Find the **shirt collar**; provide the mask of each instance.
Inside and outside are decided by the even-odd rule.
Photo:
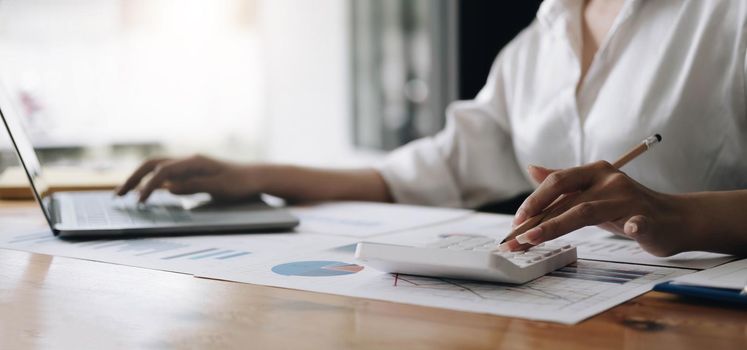
[[[544,0],[537,13],[537,19],[542,26],[549,30],[566,29],[569,20],[578,20],[583,0]],[[616,21],[621,22],[625,21],[629,16],[633,14],[640,4],[641,0],[626,0]]]
[[[573,3],[579,3],[583,0],[544,0],[540,6],[537,14],[537,18],[540,24],[544,27],[550,29],[560,20],[565,16],[567,16],[573,9]]]

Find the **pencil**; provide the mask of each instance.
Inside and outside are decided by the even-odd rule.
[[[567,195],[561,195],[539,214],[529,218],[521,224],[515,227],[505,239],[501,243],[496,249],[500,249],[503,244],[513,239],[517,236],[540,224],[547,214],[555,210],[564,205],[567,205]],[[639,144],[631,149],[615,161],[612,164],[615,169],[619,169],[654,146],[662,140],[661,134],[655,134],[645,139]]]

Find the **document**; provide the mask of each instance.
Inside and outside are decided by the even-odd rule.
[[[427,245],[452,235],[477,235],[490,237],[500,241],[509,233],[513,217],[508,215],[503,215],[480,213],[473,213],[473,214],[441,224],[401,231],[369,238],[361,239],[362,241],[417,246]]]
[[[52,235],[38,212],[18,213],[12,230],[0,230],[0,247],[47,254],[191,274],[196,276],[359,297],[450,309],[573,324],[650,290],[653,285],[693,272],[689,270],[658,266],[621,264],[607,261],[580,260],[574,264],[521,286],[387,274],[359,264],[353,257],[357,242],[367,240],[401,244],[421,245],[455,234],[483,235],[502,239],[510,228],[511,216],[476,213],[467,211],[365,203],[336,203],[310,207],[294,208],[304,223],[295,233],[276,233],[94,240],[61,240]],[[607,242],[609,235],[596,232],[580,232],[568,238],[578,241],[580,258],[589,259],[631,261],[632,252],[606,245],[600,248],[588,242]],[[632,241],[609,241],[630,248]],[[645,261],[650,258],[642,253],[633,262]],[[703,260],[713,258],[705,255],[692,258]]]
[[[640,266],[592,261],[581,261],[523,285],[495,284],[449,279],[387,274],[359,264],[353,257],[353,252],[344,246],[314,253],[291,255],[249,266],[236,267],[229,270],[206,269],[197,275],[241,282],[366,298],[463,311],[548,321],[566,324],[574,324],[648,291],[656,284],[690,272],[686,270],[649,266]]]
[[[194,236],[141,238],[86,240],[63,240],[54,236],[48,227],[44,228],[29,227],[23,230],[0,232],[0,248],[9,249],[118,264],[160,270],[191,274],[198,270],[211,266],[217,269],[223,268],[230,269],[234,266],[242,266],[298,251],[304,251],[354,243],[349,238],[308,233],[260,233]]]
[[[468,210],[447,209],[375,203],[338,202],[311,206],[294,207],[290,209],[301,218],[302,225],[294,233],[260,233],[171,237],[107,239],[103,240],[62,240],[52,234],[39,208],[0,210],[3,225],[0,229],[0,247],[10,249],[83,259],[191,274],[197,269],[208,266],[231,269],[234,264],[240,266],[300,250],[310,251],[333,246],[349,245],[354,247],[358,240],[356,236],[364,237],[399,230],[430,225],[455,219],[470,214]]]
[[[616,236],[596,227],[586,227],[563,237],[558,240],[575,245],[580,259],[594,260],[662,266],[685,268],[701,270],[711,268],[728,262],[738,258],[731,255],[703,252],[685,252],[669,257],[657,257],[644,251],[634,240]]]
[[[290,207],[291,212],[301,220],[298,231],[354,237],[368,237],[442,223],[469,215],[472,211],[468,210],[392,204],[365,202],[331,202],[305,206],[298,206]]]
[[[694,269],[704,269],[714,267],[736,259],[734,256],[721,254],[702,252],[688,252],[665,258],[657,257],[646,252],[633,240],[618,237],[597,227],[587,227],[557,239],[561,241],[577,246],[578,259],[661,266]],[[442,224],[369,238],[364,240],[375,242],[419,246],[431,243],[450,235],[457,234],[479,235],[493,238],[500,241],[510,232],[513,217],[508,215],[476,213],[465,217]]]
[[[747,259],[743,259],[726,264],[710,269],[683,276],[674,279],[674,283],[716,288],[733,289],[742,290],[747,284]]]

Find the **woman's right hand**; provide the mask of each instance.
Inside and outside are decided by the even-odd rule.
[[[145,161],[116,191],[117,195],[123,195],[140,186],[139,202],[145,202],[155,189],[164,188],[175,194],[209,193],[215,201],[236,201],[249,198],[256,195],[260,192],[260,186],[252,174],[250,167],[217,160],[203,156],[198,155],[187,158],[179,159],[158,158]],[[152,175],[147,181],[143,181],[147,175]]]

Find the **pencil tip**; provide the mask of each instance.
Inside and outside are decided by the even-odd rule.
[[[660,134],[655,134],[655,136],[657,140],[657,142],[661,142],[662,138]]]

